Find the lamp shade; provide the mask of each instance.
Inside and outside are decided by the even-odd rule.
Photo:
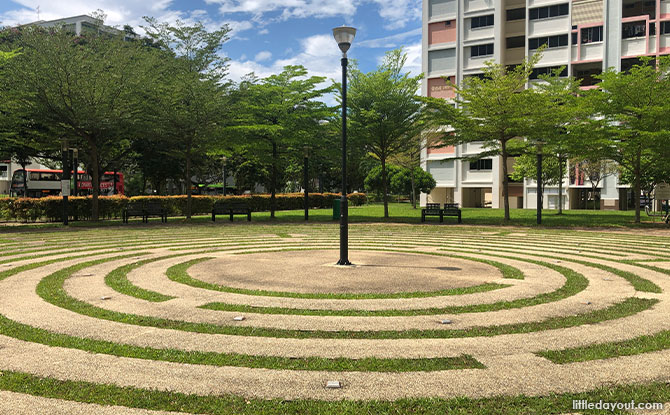
[[[333,29],[333,35],[343,53],[347,52],[352,44],[356,34],[356,29],[352,27],[341,26]]]

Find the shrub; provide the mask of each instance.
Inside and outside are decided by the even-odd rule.
[[[51,221],[59,221],[62,217],[62,197],[47,197],[43,198],[0,198],[0,217],[6,220],[33,221],[44,219]],[[99,197],[100,217],[108,219],[121,217],[124,209],[130,204],[143,203],[149,200],[159,200],[171,216],[185,216],[187,196],[140,196],[129,198],[122,196]],[[270,195],[264,194],[256,195],[232,196],[192,196],[192,211],[193,215],[210,213],[214,204],[220,200],[242,200],[246,202],[253,212],[269,211],[271,203]],[[91,213],[91,196],[87,197],[70,197],[68,205],[70,217],[76,217],[80,220],[89,220]],[[276,194],[276,202],[277,210],[299,210],[304,208],[304,194],[300,193]],[[339,198],[340,194],[330,193],[314,193],[309,195],[310,208],[331,208],[335,199]],[[348,195],[350,206],[361,206],[367,202],[367,196],[361,192]]]

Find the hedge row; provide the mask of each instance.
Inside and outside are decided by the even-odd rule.
[[[62,217],[62,197],[46,197],[37,199],[27,198],[0,198],[0,218],[6,220],[29,221],[36,221],[40,219],[46,219],[50,221],[59,221]],[[187,196],[141,196],[129,198],[122,196],[99,197],[99,215],[101,219],[120,218],[124,209],[130,204],[136,204],[151,200],[160,200],[171,216],[186,216]],[[192,215],[211,213],[214,203],[220,200],[243,200],[254,212],[269,211],[271,202],[270,195],[263,194],[259,195],[231,196],[192,196]],[[89,220],[91,215],[91,197],[70,197],[68,206],[70,218],[76,217],[80,220]],[[300,193],[276,195],[276,210],[299,210],[304,208],[304,194]],[[315,193],[309,195],[310,208],[332,208],[334,199],[340,198],[340,194],[330,193],[319,194]],[[350,205],[359,206],[367,203],[367,196],[361,192],[347,195]]]

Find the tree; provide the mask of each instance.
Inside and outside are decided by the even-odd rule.
[[[562,182],[565,162],[558,157],[543,157],[542,164],[542,181],[539,186],[543,195],[546,186],[554,186]],[[513,180],[518,181],[525,179],[537,180],[537,160],[535,154],[529,152],[523,154],[515,159],[514,169],[510,176]]]
[[[412,138],[418,136],[423,126],[421,120],[423,105],[421,100],[416,95],[424,75],[412,76],[402,71],[408,56],[400,49],[387,52],[383,61],[375,71],[365,74],[355,68],[350,71],[348,95],[352,136],[363,144],[366,150],[381,162],[383,190],[384,217],[388,218],[388,182],[387,162],[393,157],[407,151],[414,142]]]
[[[413,167],[415,168],[402,168],[394,175],[390,179],[390,188],[395,193],[407,195],[409,194],[413,203],[415,203],[419,193],[430,193],[436,186],[436,182],[430,173],[417,166]]]
[[[304,145],[318,146],[320,134],[326,127],[320,122],[329,118],[333,113],[319,98],[332,91],[332,87],[319,88],[326,78],[314,76],[309,77],[306,69],[301,66],[286,66],[281,73],[260,79],[252,75],[243,80],[236,94],[234,125],[228,130],[237,137],[240,149],[245,149],[260,158],[266,165],[270,164],[271,217],[275,218],[276,204],[276,194],[280,173],[281,154],[301,153]]]
[[[487,62],[483,75],[467,77],[460,86],[451,84],[457,94],[455,109],[452,104],[441,99],[427,99],[432,110],[431,123],[436,127],[450,125],[454,128],[453,134],[445,134],[445,143],[455,145],[472,142],[482,142],[485,151],[480,154],[480,158],[498,155],[502,158],[503,179],[504,221],[510,221],[508,157],[524,145],[521,138],[526,130],[526,118],[531,110],[526,105],[528,92],[525,88],[533,68],[542,56],[539,51],[521,64],[511,69],[491,61]]]
[[[657,60],[647,57],[640,57],[641,63],[633,66],[628,72],[617,72],[611,69],[598,76],[601,80],[599,89],[591,91],[589,97],[593,102],[597,117],[593,117],[590,127],[596,142],[601,143],[599,150],[603,157],[617,162],[626,173],[632,182],[635,201],[635,222],[640,223],[640,204],[637,200],[642,193],[642,179],[646,171],[658,164],[668,163],[660,149],[666,146],[670,139],[670,81],[668,75],[670,68],[670,57],[662,56]]]
[[[47,147],[60,148],[60,138],[68,138],[70,145],[84,150],[80,154],[92,178],[93,197],[92,204],[92,220],[99,220],[98,200],[100,181],[100,175],[106,166],[106,160],[114,159],[115,154],[126,151],[129,142],[123,138],[133,127],[133,121],[138,109],[135,93],[151,83],[149,68],[152,62],[151,56],[139,44],[106,34],[89,34],[78,36],[61,28],[48,28],[29,27],[23,29],[19,37],[19,46],[23,46],[21,54],[12,59],[8,65],[13,82],[12,96],[20,105],[20,113],[49,130],[50,141]]]
[[[190,26],[179,20],[173,25],[159,22],[153,18],[144,17],[149,26],[144,27],[148,36],[159,45],[165,53],[162,55],[163,69],[159,74],[159,87],[153,92],[156,101],[152,101],[152,111],[156,112],[154,128],[162,129],[163,134],[175,140],[184,160],[184,178],[186,186],[187,200],[186,218],[190,220],[192,209],[192,163],[195,156],[208,151],[220,134],[220,130],[226,122],[226,95],[228,86],[225,82],[228,58],[222,56],[220,49],[229,38],[230,28],[225,24],[217,30],[209,32],[200,21]]]
[[[563,206],[563,181],[566,162],[574,149],[574,144],[581,142],[577,127],[580,119],[588,117],[591,113],[584,100],[580,98],[579,81],[572,77],[563,77],[564,66],[555,70],[550,74],[540,76],[540,82],[534,83],[525,97],[527,101],[524,105],[530,110],[526,117],[524,136],[534,152],[541,151],[545,155],[543,163],[544,167],[543,173],[551,173],[553,177],[543,183],[542,188],[547,185],[558,185],[558,215],[562,214]],[[530,167],[529,160],[521,160],[517,159],[514,167],[524,170],[524,175],[536,172],[537,168]],[[547,162],[546,159],[554,157],[558,160]],[[523,176],[529,178],[536,178],[536,176]]]
[[[604,180],[608,177],[614,175],[618,172],[618,168],[612,161],[602,158],[578,159],[580,158],[571,160],[571,165],[578,166],[579,170],[590,183],[592,190],[591,194],[594,201],[593,209],[597,210],[596,201],[596,195],[597,189]]]

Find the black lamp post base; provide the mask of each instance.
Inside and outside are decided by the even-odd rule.
[[[348,260],[344,260],[340,259],[337,263],[336,265],[339,266],[352,266],[353,264]]]

